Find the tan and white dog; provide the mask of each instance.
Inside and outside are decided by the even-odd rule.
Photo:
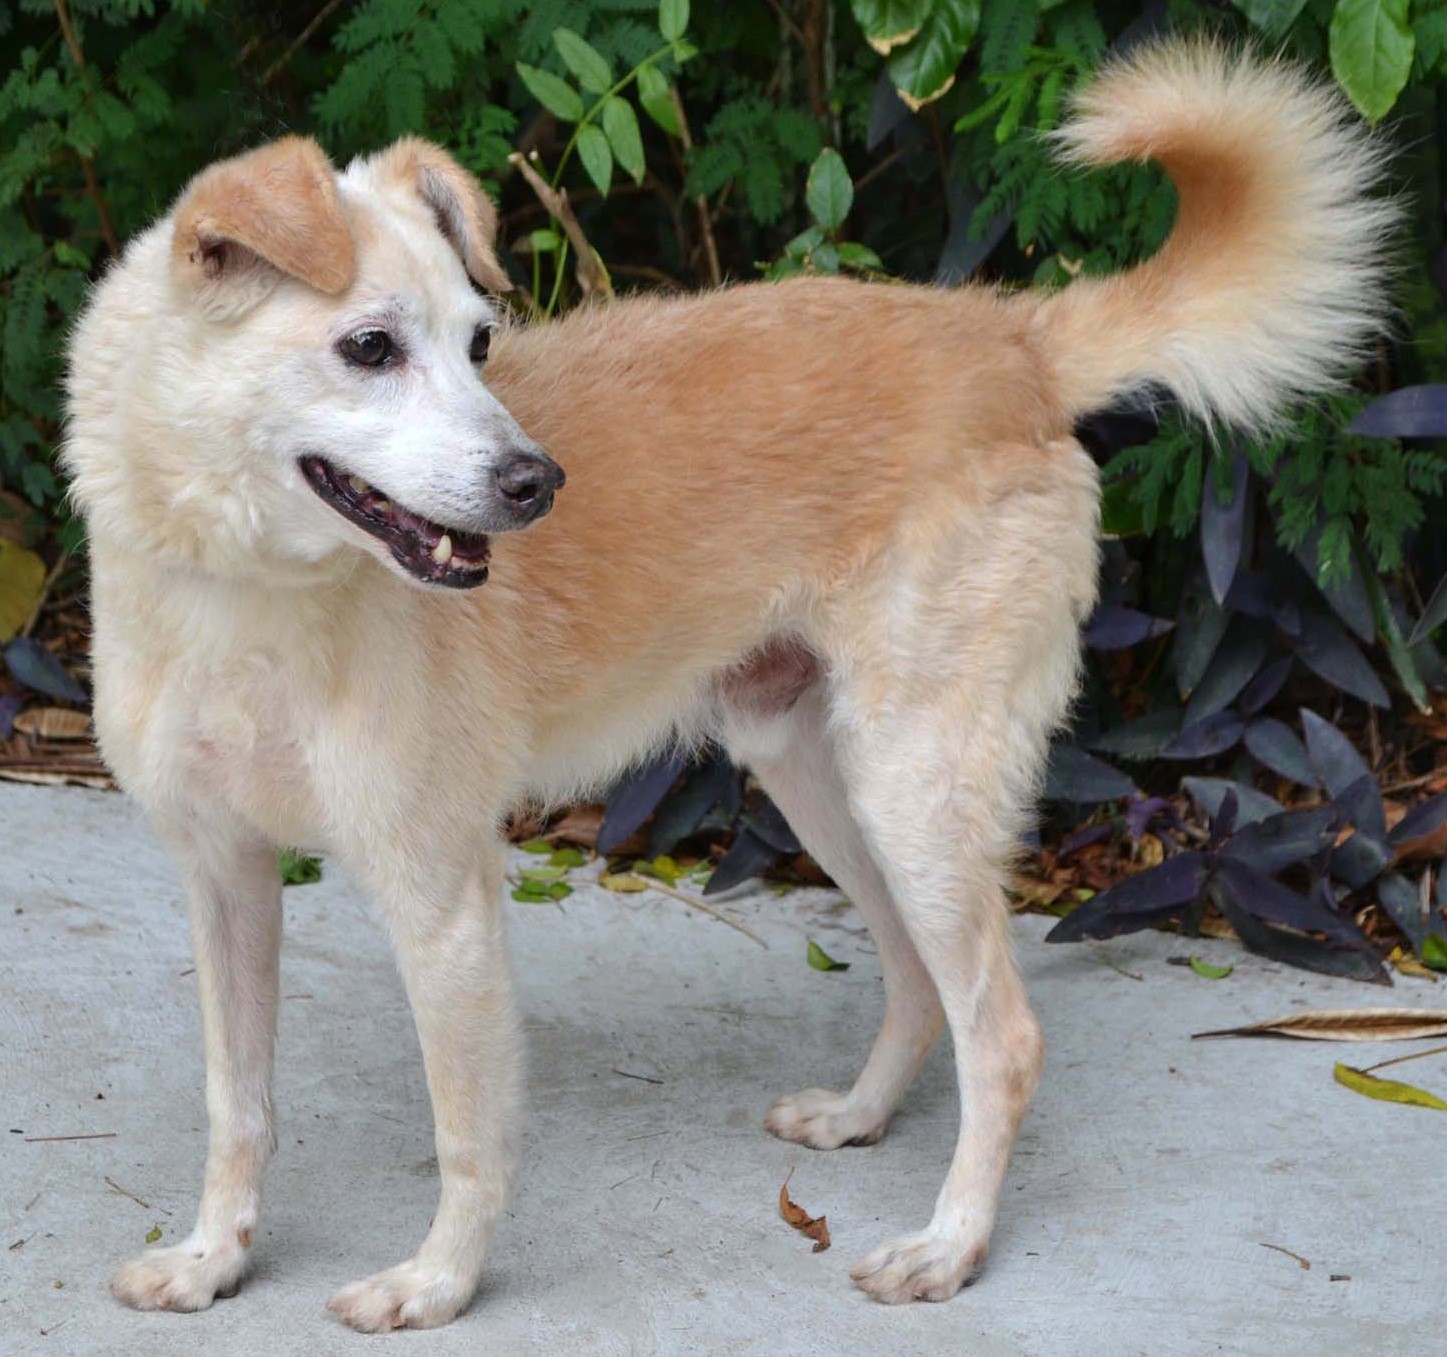
[[[943,1025],[952,1033],[963,1105],[957,1149],[928,1226],[885,1244],[852,1271],[858,1286],[884,1302],[950,1297],[984,1260],[1011,1144],[1042,1067],[1042,1039],[1014,966],[1001,878],[1078,676],[1078,629],[1096,597],[1098,475],[1071,431],[1079,415],[1131,389],[1161,385],[1202,418],[1252,428],[1345,376],[1379,328],[1390,206],[1370,197],[1382,156],[1334,94],[1290,67],[1195,46],[1159,45],[1109,66],[1081,98],[1059,144],[1077,165],[1155,158],[1179,186],[1179,221],[1165,249],[1133,271],[1047,293],[868,285],[827,278],[615,303],[534,328],[508,327],[472,284],[505,284],[492,252],[494,212],[476,183],[438,148],[410,139],[336,174],[314,142],[291,138],[207,169],[106,275],[73,337],[66,459],[89,530],[94,572],[96,718],[106,757],[172,848],[190,900],[206,1051],[211,1141],[198,1220],[186,1243],[141,1254],[114,1277],[113,1292],[134,1307],[197,1310],[236,1290],[248,1263],[274,1130],[270,1090],[281,920],[276,845],[323,843],[369,891],[389,929],[419,1031],[436,1128],[442,1198],[427,1236],[412,1258],[337,1292],[330,1308],[360,1330],[442,1325],[469,1304],[515,1171],[523,1067],[503,938],[503,819],[520,802],[563,802],[668,741],[713,735],[754,772],[872,929],[886,982],[884,1023],[854,1087],[781,1098],[765,1120],[774,1134],[822,1149],[878,1139]]]

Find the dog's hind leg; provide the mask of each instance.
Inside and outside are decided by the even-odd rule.
[[[168,838],[188,895],[204,1037],[210,1140],[201,1202],[194,1230],[181,1245],[150,1249],[121,1267],[110,1283],[116,1297],[135,1308],[192,1311],[207,1308],[216,1297],[233,1294],[245,1272],[258,1219],[263,1173],[276,1145],[270,1089],[276,1017],[282,916],[281,887],[274,845],[223,829],[202,833],[189,817],[186,830],[162,833]]]
[[[828,872],[861,914],[878,948],[885,987],[885,1018],[864,1067],[848,1093],[812,1088],[776,1101],[764,1122],[775,1135],[823,1150],[846,1144],[872,1144],[883,1135],[891,1116],[942,1028],[943,1014],[929,974],[907,932],[851,812],[828,732],[824,684],[816,680],[786,710],[768,711],[751,702],[749,690],[737,684],[726,714],[723,736],[732,757],[750,767],[816,861]]]
[[[504,856],[501,844],[460,860],[456,846],[467,832],[455,829],[444,836],[423,836],[405,851],[361,852],[362,874],[378,898],[390,932],[416,1024],[432,1106],[441,1185],[441,1198],[425,1240],[411,1259],[338,1291],[327,1307],[353,1328],[369,1332],[440,1326],[465,1309],[479,1284],[487,1247],[510,1193],[518,1153],[522,1047],[503,936],[502,899]]]
[[[986,516],[964,517],[957,528],[912,534],[866,585],[837,604],[829,644],[835,655],[833,725],[850,803],[941,1000],[952,1037],[961,1095],[961,1123],[954,1156],[926,1230],[885,1244],[851,1271],[859,1287],[883,1302],[946,1299],[971,1278],[985,1258],[1013,1140],[1043,1067],[1043,1043],[1012,954],[1010,918],[1003,887],[1047,754],[1050,734],[1065,714],[1078,675],[1078,625],[1093,602],[1095,583],[1093,467],[1067,453],[1057,474],[1041,477],[1037,488],[999,498]]]

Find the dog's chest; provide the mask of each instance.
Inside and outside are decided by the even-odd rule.
[[[271,838],[281,843],[315,843],[325,837],[324,797],[317,783],[315,743],[325,737],[325,713],[298,696],[293,675],[263,654],[232,659],[169,689],[166,706],[155,725],[155,735],[174,742],[169,758],[175,779],[190,797],[198,795],[217,802]]]

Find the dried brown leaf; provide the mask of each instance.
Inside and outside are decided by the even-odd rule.
[[[29,736],[42,739],[65,740],[78,740],[87,738],[90,732],[90,716],[86,712],[57,707],[38,707],[21,712],[14,719],[14,728]]]
[[[1414,1039],[1447,1035],[1447,1009],[1369,1008],[1336,1010],[1308,1010],[1280,1018],[1237,1027],[1193,1034],[1195,1038],[1233,1036],[1277,1036],[1313,1040],[1363,1042]]]
[[[826,1216],[812,1217],[788,1195],[788,1186],[793,1170],[791,1169],[779,1191],[779,1214],[785,1222],[814,1241],[813,1252],[817,1253],[829,1249],[831,1241],[828,1230]]]

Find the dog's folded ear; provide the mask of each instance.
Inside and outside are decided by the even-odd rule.
[[[294,135],[209,167],[194,178],[175,207],[171,258],[177,275],[211,310],[236,314],[265,297],[284,274],[291,276],[324,293],[337,295],[349,288],[356,270],[355,244],[340,205],[334,169],[315,141]]]
[[[442,148],[419,137],[405,137],[377,156],[373,163],[380,177],[397,183],[419,195],[435,216],[438,227],[455,249],[473,280],[492,292],[508,292],[513,285],[493,252],[498,218],[493,203],[479,181]]]

